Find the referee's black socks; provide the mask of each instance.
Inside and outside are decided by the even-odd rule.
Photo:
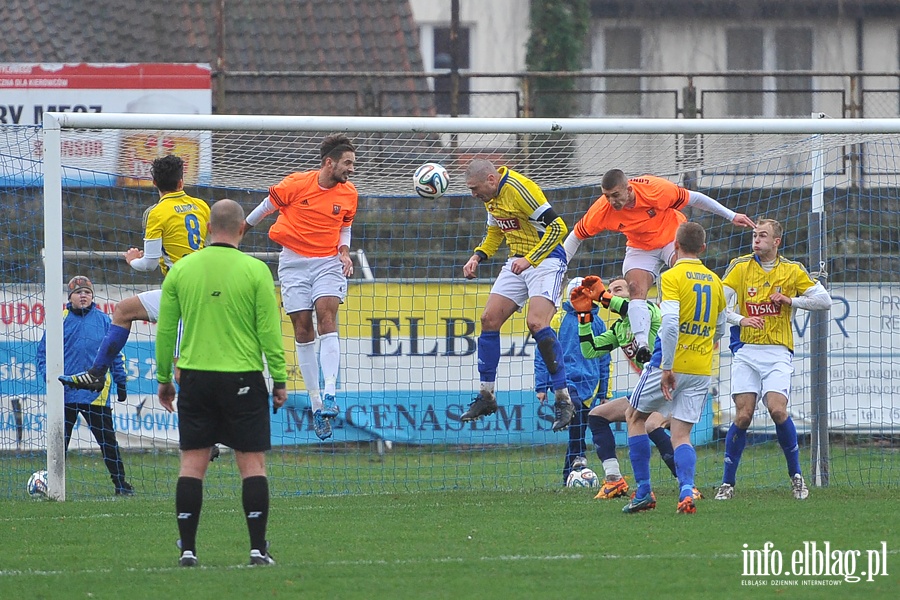
[[[263,555],[267,554],[266,541],[266,532],[269,507],[269,492],[267,476],[252,476],[243,479],[242,490],[242,498],[250,539],[250,548],[258,550]]]

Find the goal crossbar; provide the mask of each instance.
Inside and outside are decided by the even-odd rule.
[[[900,133],[900,119],[829,119],[824,113],[815,113],[812,118],[767,119],[662,119],[574,118],[557,119],[535,118],[472,118],[275,116],[84,113],[46,112],[44,116],[44,128],[168,129],[173,130],[199,129],[213,131],[320,131],[418,133],[616,134],[655,134],[813,134]]]

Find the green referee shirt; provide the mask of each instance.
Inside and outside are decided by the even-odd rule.
[[[173,265],[163,283],[156,337],[157,379],[161,384],[171,382],[173,362],[179,319],[183,321],[183,332],[178,363],[179,368],[215,372],[241,372],[262,371],[264,354],[272,380],[277,383],[285,383],[287,378],[282,338],[280,309],[276,300],[272,275],[266,264],[231,246],[214,244],[183,258]]]

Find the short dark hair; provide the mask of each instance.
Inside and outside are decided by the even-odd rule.
[[[623,171],[619,169],[611,169],[605,173],[601,181],[601,189],[612,189],[621,185],[627,184],[628,179]]]
[[[154,185],[163,193],[178,191],[179,183],[183,179],[184,173],[184,161],[180,157],[173,155],[168,155],[158,158],[153,161],[151,168],[151,172]]]
[[[349,138],[343,134],[331,134],[322,141],[320,148],[321,164],[324,164],[326,159],[330,158],[337,163],[345,152],[356,152],[355,147]]]
[[[701,224],[694,222],[684,222],[678,228],[676,232],[676,238],[681,249],[688,253],[696,255],[702,251],[706,238],[706,232]]]

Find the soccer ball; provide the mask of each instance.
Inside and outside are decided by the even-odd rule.
[[[27,493],[34,498],[42,498],[47,496],[48,489],[47,478],[48,475],[46,470],[40,470],[33,473],[30,477],[27,483],[26,488]]]
[[[572,488],[577,488],[584,487],[593,488],[599,486],[599,479],[595,472],[588,468],[583,468],[583,469],[571,471],[566,482],[566,486]]]
[[[415,172],[414,177],[414,188],[417,194],[422,197],[428,199],[436,199],[442,196],[448,188],[449,184],[449,175],[446,169],[442,165],[433,162],[423,163]]]

